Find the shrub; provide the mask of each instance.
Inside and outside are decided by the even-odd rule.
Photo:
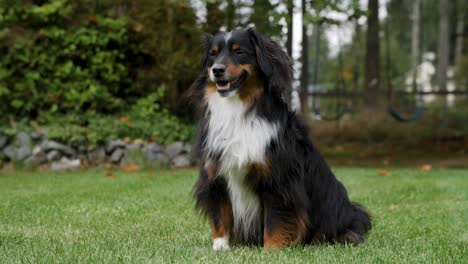
[[[112,18],[96,15],[90,15],[85,18],[75,16],[75,6],[68,0],[47,1],[42,6],[17,3],[6,5],[4,0],[0,8],[0,49],[0,100],[7,103],[0,105],[0,111],[16,116],[33,117],[43,111],[63,113],[74,112],[108,112],[121,108],[123,102],[120,96],[122,90],[130,82],[126,62],[126,52],[128,48],[127,21],[126,17]]]

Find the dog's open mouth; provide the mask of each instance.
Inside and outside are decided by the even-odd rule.
[[[220,95],[225,95],[242,87],[246,79],[247,79],[248,73],[244,70],[238,77],[232,80],[228,81],[224,80],[216,81],[216,85],[218,93],[222,94]]]

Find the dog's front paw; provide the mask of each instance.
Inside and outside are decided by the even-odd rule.
[[[221,237],[219,238],[215,238],[213,241],[213,250],[216,251],[228,250],[230,249],[229,244],[229,239],[225,237]]]

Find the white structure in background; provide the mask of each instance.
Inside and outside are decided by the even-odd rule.
[[[421,64],[417,66],[416,79],[417,92],[428,92],[437,91],[436,86],[432,86],[432,81],[435,77],[436,72],[436,68],[434,64],[435,57],[435,53],[431,52],[426,52],[423,56],[423,60]],[[449,67],[447,74],[448,77],[447,90],[449,92],[455,91],[456,88],[453,80],[454,72],[452,67]],[[421,98],[422,103],[425,105],[432,102],[436,99],[436,95],[432,94],[424,94]],[[406,87],[407,92],[411,92],[412,88],[413,80],[413,76],[412,72],[409,72],[405,81]],[[454,94],[447,94],[446,97],[447,106],[453,106],[456,98]],[[420,95],[415,95],[417,102]]]
[[[454,79],[453,80],[454,75],[454,71],[453,67],[449,67],[447,71],[448,82],[447,83],[447,90],[448,92],[452,92],[456,90],[456,87]],[[446,97],[447,106],[452,107],[453,107],[455,103],[456,95],[454,94],[447,94]]]
[[[418,92],[429,92],[433,91],[432,80],[436,72],[436,69],[433,63],[436,55],[432,52],[426,52],[423,56],[421,64],[417,66],[416,73],[416,88]],[[407,88],[406,87],[407,92],[411,92],[413,83],[413,73],[411,70],[407,75],[405,83]],[[423,104],[427,104],[435,100],[436,96],[431,94],[427,94],[422,96],[421,100]],[[416,101],[418,101],[420,95],[416,95]]]

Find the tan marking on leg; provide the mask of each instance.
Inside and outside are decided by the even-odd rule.
[[[292,244],[302,243],[307,233],[307,229],[308,223],[307,219],[304,214],[295,219],[295,221],[291,223],[283,224],[280,226],[274,227],[273,230],[267,230],[266,226],[266,218],[265,218],[264,241],[264,249],[279,249],[288,246]]]
[[[221,208],[220,222],[218,228],[213,222],[211,223],[213,238],[216,238],[225,237],[226,233],[229,236],[231,234],[232,226],[232,209],[230,205],[222,205]]]
[[[210,181],[214,180],[217,176],[217,170],[216,166],[214,162],[210,160],[207,160],[204,165],[204,169],[206,170],[208,177],[208,178]]]

